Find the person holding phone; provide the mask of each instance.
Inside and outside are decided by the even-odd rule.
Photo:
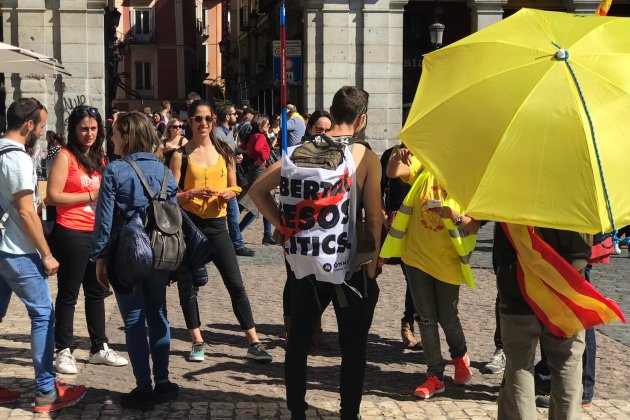
[[[411,208],[407,211],[410,219],[405,235],[405,245],[401,257],[418,317],[421,339],[427,363],[427,372],[425,381],[415,389],[414,394],[420,398],[429,398],[446,390],[443,378],[445,367],[449,363],[442,357],[439,334],[438,324],[442,327],[449,347],[451,362],[455,367],[454,382],[459,385],[467,384],[471,380],[470,360],[468,356],[465,336],[458,315],[458,304],[460,284],[468,282],[461,265],[468,263],[460,258],[451,238],[477,232],[481,223],[462,213],[456,202],[448,197],[448,192],[440,185],[439,180],[424,168],[408,149],[400,148],[391,158],[387,167],[387,176],[391,178],[400,178],[411,185],[415,194]],[[444,205],[447,200],[452,207]],[[452,223],[446,224],[449,219]]]

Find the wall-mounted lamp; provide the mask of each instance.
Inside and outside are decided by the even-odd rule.
[[[429,26],[430,35],[431,43],[435,49],[439,49],[443,43],[443,34],[445,29],[445,25],[439,22],[435,22]]]

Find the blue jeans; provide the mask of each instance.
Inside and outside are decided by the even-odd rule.
[[[121,315],[124,322],[127,349],[138,388],[143,391],[151,390],[151,369],[149,363],[149,355],[153,362],[153,375],[156,383],[166,382],[168,378],[168,373],[170,342],[170,329],[167,317],[166,296],[166,287],[168,279],[168,272],[160,271],[154,271],[151,276],[138,286],[137,285],[129,295],[115,294]],[[147,337],[146,325],[148,325],[148,342]]]
[[[227,206],[227,218],[229,234],[231,240],[233,244],[235,251],[245,247],[243,239],[239,225],[239,218],[240,212],[237,199],[233,198],[234,199],[229,200]]]
[[[12,291],[20,298],[25,305],[31,321],[31,347],[33,364],[35,371],[36,390],[44,392],[52,390],[55,385],[55,375],[53,371],[54,336],[54,313],[52,300],[48,284],[48,279],[44,271],[44,267],[38,254],[17,255],[0,252],[0,315],[5,315]]]
[[[245,228],[251,224],[257,217],[251,212],[247,212],[239,224],[239,228],[241,233],[245,230]],[[264,233],[263,231],[264,236],[268,236],[271,237],[272,233],[272,225],[267,219],[263,218],[263,225]]]

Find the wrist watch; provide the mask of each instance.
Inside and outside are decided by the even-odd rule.
[[[456,218],[452,220],[454,225],[457,226],[461,226],[463,221],[463,217],[464,217],[461,213],[460,215],[456,217]]]

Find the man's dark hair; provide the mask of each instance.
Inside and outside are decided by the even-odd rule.
[[[188,93],[186,97],[186,100],[197,101],[197,100],[201,100],[201,96],[197,93],[193,91],[189,93]]]
[[[331,115],[335,124],[351,124],[362,114],[367,112],[369,95],[365,90],[352,86],[344,86],[335,93],[330,110]]]
[[[230,104],[225,104],[220,106],[217,110],[217,123],[219,124],[223,124],[227,115],[230,114],[230,111],[234,106]]]
[[[20,98],[13,102],[9,107],[6,114],[7,126],[7,131],[19,130],[26,121],[33,120],[34,125],[38,125],[40,121],[40,110],[47,110],[41,103],[41,102],[34,98]]]

